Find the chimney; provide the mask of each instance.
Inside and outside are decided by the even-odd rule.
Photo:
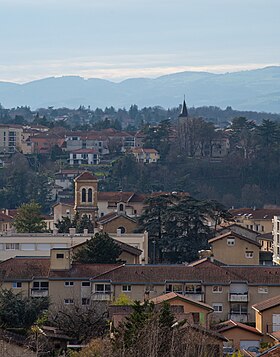
[[[84,229],[83,234],[83,235],[87,236],[88,234],[88,229]]]
[[[69,228],[69,232],[70,236],[74,236],[76,233],[76,228]]]
[[[51,256],[50,263],[50,269],[53,270],[69,270],[71,267],[71,252],[69,248],[52,248],[50,252],[50,258]]]
[[[121,229],[117,229],[117,235],[119,238],[122,234],[121,233]]]
[[[53,235],[57,235],[58,233],[58,229],[57,228],[53,228]]]

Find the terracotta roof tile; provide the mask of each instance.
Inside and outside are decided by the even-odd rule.
[[[2,279],[6,280],[25,279],[29,280],[35,277],[48,277],[50,264],[50,257],[32,257],[34,258],[28,257],[29,258],[23,257],[17,257],[13,258],[7,260],[0,263],[0,275]]]
[[[230,329],[236,328],[240,328],[244,330],[249,331],[256,334],[260,335],[264,335],[262,333],[255,328],[251,326],[249,326],[240,322],[238,322],[231,320],[229,320],[216,325],[217,329],[218,327],[218,332],[220,332],[221,333]]]
[[[91,173],[87,171],[84,171],[84,172],[79,175],[79,176],[75,178],[75,181],[92,180],[97,180],[97,177]]]
[[[279,207],[277,208],[263,208],[259,209],[247,208],[233,209],[228,211],[234,216],[246,216],[251,219],[261,220],[266,219],[264,220],[269,220],[273,219],[274,216],[279,216],[280,214],[280,209]]]
[[[169,301],[178,298],[187,302],[191,304],[200,306],[205,309],[213,311],[213,308],[209,305],[202,302],[196,301],[186,297],[184,295],[178,294],[174,292],[169,292],[171,293],[164,294],[149,300],[149,301],[154,303],[155,304],[160,304],[166,301]]]
[[[280,295],[274,297],[261,302],[256,304],[252,306],[252,308],[260,312],[274,307],[280,305]]]
[[[244,240],[250,243],[258,246],[259,247],[261,246],[259,242],[256,240],[249,238],[249,237],[238,234],[236,232],[230,231],[215,237],[207,241],[210,243],[210,244],[218,240],[220,240],[227,237],[231,236],[236,237],[242,240]]]

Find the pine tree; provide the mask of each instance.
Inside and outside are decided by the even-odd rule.
[[[96,233],[94,237],[93,237],[84,244],[73,257],[74,261],[87,264],[113,264],[117,262],[117,260],[121,253],[121,249],[117,243],[117,242],[106,233]]]

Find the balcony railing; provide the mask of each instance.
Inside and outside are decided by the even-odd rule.
[[[249,315],[248,313],[234,312],[230,312],[229,315],[229,319],[230,319],[237,322],[248,322],[249,320]]]
[[[92,294],[92,300],[99,301],[110,301],[111,299],[111,292],[96,292]]]
[[[31,297],[47,297],[49,294],[49,292],[47,288],[37,289],[39,288],[32,288],[31,291]]]
[[[228,301],[231,302],[247,302],[249,301],[249,297],[248,293],[229,293],[228,296]]]

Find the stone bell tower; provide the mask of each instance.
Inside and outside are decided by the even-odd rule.
[[[97,202],[98,178],[89,172],[85,171],[74,179],[75,189],[75,203],[74,208],[75,212],[78,212],[80,216],[86,215],[94,222],[97,215],[98,207]]]

